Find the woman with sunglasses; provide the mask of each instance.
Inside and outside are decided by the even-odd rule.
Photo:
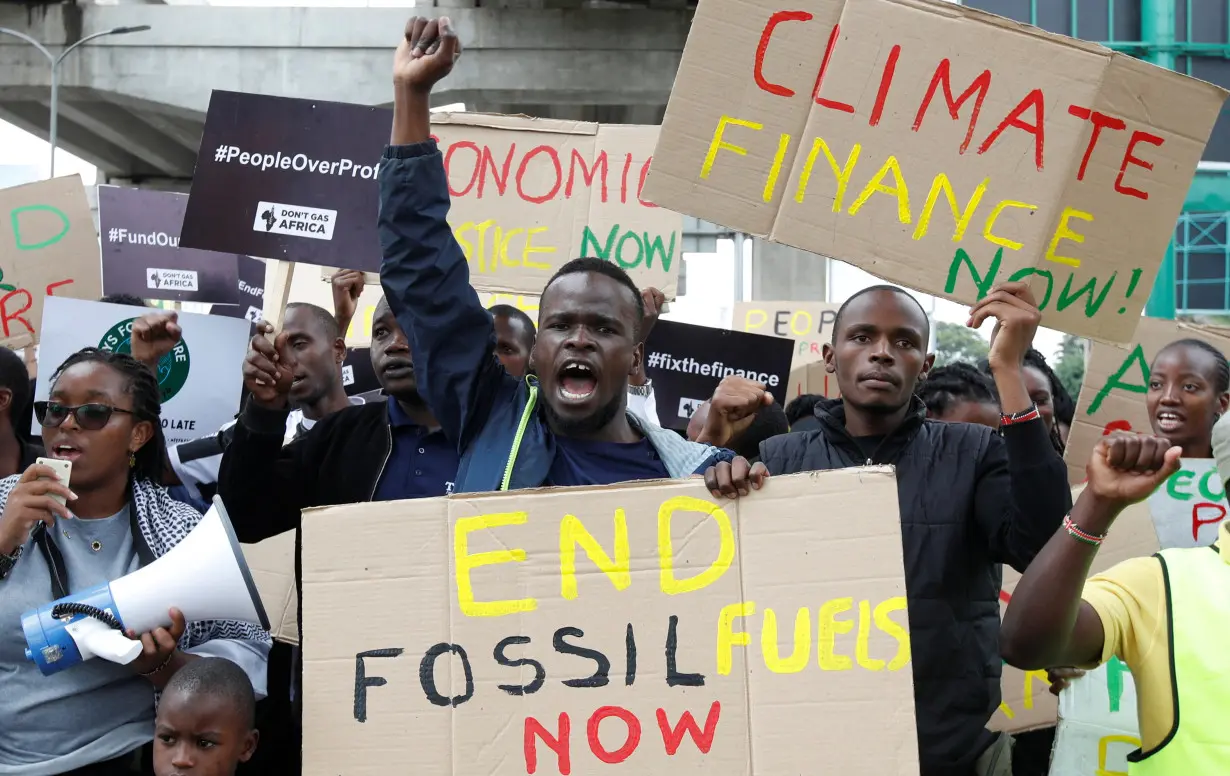
[[[259,697],[264,695],[266,661],[270,643],[267,632],[243,623],[224,621],[186,623],[178,609],[168,612],[173,625],[143,634],[128,633],[143,643],[143,654],[126,667],[97,658],[46,678],[26,656],[20,614],[65,595],[127,575],[167,552],[189,533],[202,516],[171,498],[159,484],[164,443],[161,427],[159,387],[152,372],[128,356],[87,348],[69,357],[52,378],[49,401],[35,404],[48,455],[73,462],[69,483],[58,483],[51,467],[34,465],[21,474],[0,481],[0,700],[0,774],[27,776],[63,773],[98,776],[151,774],[146,745],[152,740],[155,696],[180,666],[203,655],[230,658],[247,672]]]

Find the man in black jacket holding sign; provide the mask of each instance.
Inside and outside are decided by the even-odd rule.
[[[771,475],[843,468],[867,464],[893,464],[897,471],[922,776],[981,776],[1011,773],[1010,738],[987,732],[985,725],[1000,703],[999,604],[1003,562],[1022,572],[1060,525],[1071,504],[1065,466],[1052,446],[1022,379],[1023,361],[1041,317],[1030,291],[1022,282],[999,285],[971,309],[969,325],[976,328],[989,318],[997,318],[999,331],[988,354],[1003,412],[1000,434],[985,426],[925,420],[925,406],[914,396],[917,384],[926,378],[935,357],[926,353],[930,321],[915,299],[897,287],[877,285],[851,297],[836,315],[832,344],[823,347],[827,371],[836,375],[842,399],[820,401],[814,410],[821,429],[775,437],[761,444],[761,461]],[[763,385],[740,378],[726,378],[715,394],[701,441],[722,446],[767,401]],[[710,488],[730,495],[748,486],[734,478],[728,464],[719,464],[705,474]]]

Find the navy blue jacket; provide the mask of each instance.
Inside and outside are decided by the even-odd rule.
[[[468,262],[447,221],[450,199],[442,156],[434,140],[419,144],[386,148],[379,172],[380,200],[379,232],[383,253],[381,280],[389,304],[402,329],[410,336],[419,388],[448,438],[456,443],[461,460],[454,493],[532,488],[545,485],[557,448],[542,411],[536,378],[512,378],[495,358],[494,322],[470,284]],[[629,421],[650,441],[672,478],[686,477],[718,461],[733,459],[732,452],[683,440],[675,433],[640,421],[629,412]]]

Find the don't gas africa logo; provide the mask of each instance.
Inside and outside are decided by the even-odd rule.
[[[176,396],[185,385],[190,371],[190,357],[187,342],[182,339],[174,348],[160,359],[157,372],[162,402],[167,402]],[[98,346],[101,350],[126,354],[131,354],[131,332],[136,318],[131,318],[115,324],[102,337]]]

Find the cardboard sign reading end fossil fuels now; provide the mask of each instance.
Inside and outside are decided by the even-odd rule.
[[[706,0],[695,13],[645,188],[645,198],[663,207],[856,265],[880,277],[959,302],[974,303],[996,283],[1022,279],[1032,287],[1046,327],[1110,341],[1126,342],[1135,330],[1200,158],[1227,94],[1218,87],[1110,50],[962,6],[934,0],[792,0],[791,4]]]
[[[391,763],[412,762],[414,771],[465,776],[619,773],[653,776],[700,771],[717,776],[774,774],[835,773],[918,774],[917,747],[896,480],[890,468],[860,468],[771,478],[764,489],[740,500],[714,500],[697,479],[595,488],[564,488],[332,507],[304,512],[303,539],[304,718],[304,773],[313,776],[388,773]]]

